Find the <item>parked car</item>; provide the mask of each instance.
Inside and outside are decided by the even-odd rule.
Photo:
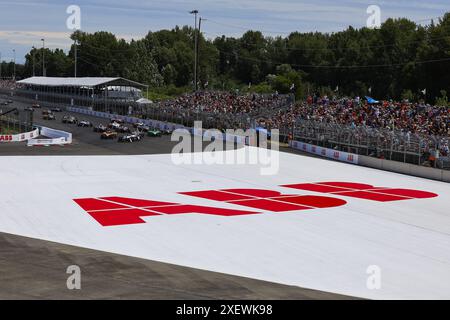
[[[93,125],[90,121],[84,120],[80,121],[79,121],[77,125],[79,126],[77,127],[93,127]]]
[[[64,116],[62,119],[62,123],[74,124],[78,123],[78,119],[72,116]]]
[[[52,107],[51,110],[53,112],[62,112],[63,110],[61,108],[57,107]]]
[[[117,138],[118,135],[117,132],[111,130],[107,130],[101,134],[101,139],[113,139]]]
[[[36,103],[35,102],[32,106],[32,108],[38,109],[36,108],[41,108],[40,104]]]

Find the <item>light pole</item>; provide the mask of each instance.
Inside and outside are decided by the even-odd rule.
[[[74,59],[75,57],[74,62],[74,76],[76,79],[77,75],[77,59],[78,61],[77,54],[77,47],[79,43],[78,44],[78,40],[75,40],[74,43]]]
[[[17,50],[13,49],[13,57],[14,55],[13,62],[13,80],[17,79],[16,78],[16,51]]]
[[[45,39],[41,39],[42,43],[43,41],[42,57],[42,73],[43,77],[46,77],[45,62]]]
[[[35,51],[36,49],[33,45],[32,48],[32,74],[34,78],[35,75]]]
[[[195,41],[194,50],[194,91],[197,91],[197,50],[198,46],[197,27],[197,16],[199,12],[198,10],[193,10],[189,13],[192,14],[194,14],[195,18],[195,22],[194,37]]]
[[[196,55],[197,59],[197,69],[198,69],[199,65],[199,56],[200,56],[199,52],[200,40],[202,38],[198,38],[197,41]],[[201,17],[199,19],[198,34],[201,35],[201,27],[202,21],[206,21],[208,20]],[[198,70],[197,71],[196,69],[196,73],[198,73]]]

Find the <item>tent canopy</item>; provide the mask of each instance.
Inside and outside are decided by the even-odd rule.
[[[134,81],[119,77],[84,77],[78,78],[70,77],[66,78],[60,77],[32,77],[19,81],[17,83],[28,85],[44,86],[55,87],[85,87],[92,88],[102,86],[127,86],[139,88],[147,88],[148,86]]]

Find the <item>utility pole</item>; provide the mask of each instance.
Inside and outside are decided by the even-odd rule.
[[[43,41],[42,57],[42,73],[43,77],[46,77],[45,62],[45,39],[41,39],[42,43]]]
[[[2,77],[2,64],[1,51],[0,53],[0,81]]]
[[[194,14],[195,18],[195,22],[194,37],[195,41],[194,50],[194,91],[197,91],[197,52],[198,44],[197,25],[197,16],[199,12],[198,10],[194,10],[190,12],[190,14]]]

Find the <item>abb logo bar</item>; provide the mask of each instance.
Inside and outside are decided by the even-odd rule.
[[[13,136],[11,135],[0,135],[0,142],[9,142],[13,141]]]
[[[120,197],[95,198],[73,199],[77,204],[88,213],[99,223],[103,226],[112,226],[145,223],[142,217],[172,214],[190,214],[194,213],[223,216],[232,216],[256,214],[261,214],[261,212],[239,210],[156,201],[152,200],[137,199]],[[259,189],[225,189],[221,190],[212,190],[188,192],[181,192],[180,194],[233,204],[259,210],[275,212],[284,212],[337,207],[347,204],[345,200],[333,197],[326,196],[298,195],[282,194],[276,191]],[[436,197],[437,194],[418,190],[377,187],[365,184],[342,182],[324,182],[320,183],[314,183],[285,185],[284,187],[343,196],[383,202],[413,199],[419,199]]]

